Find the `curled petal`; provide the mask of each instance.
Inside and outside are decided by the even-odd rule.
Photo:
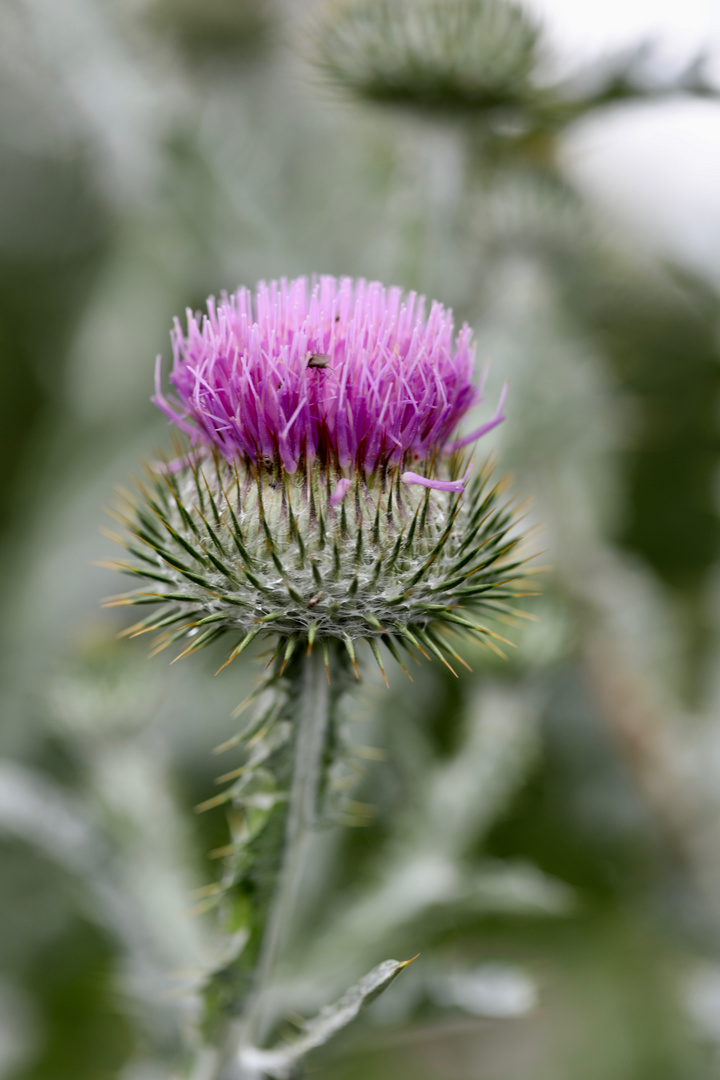
[[[330,505],[337,505],[343,500],[348,491],[351,486],[351,480],[342,477],[338,483],[330,499]]]
[[[402,482],[411,485],[418,485],[437,490],[456,492],[463,492],[467,475],[460,480],[455,481],[432,479],[421,476],[413,472],[408,471],[402,474],[400,478]]]

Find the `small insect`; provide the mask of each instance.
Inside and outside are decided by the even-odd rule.
[[[323,596],[323,592],[321,591],[316,594],[309,600],[307,604],[307,608],[310,609],[314,608]]]
[[[316,368],[323,369],[327,367],[330,361],[330,357],[328,354],[318,353],[310,354],[307,364],[307,368]]]

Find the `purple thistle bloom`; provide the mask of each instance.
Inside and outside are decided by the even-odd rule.
[[[170,380],[177,398],[167,401],[161,390],[160,357],[157,364],[155,404],[192,439],[215,446],[229,461],[244,456],[255,462],[279,460],[290,474],[308,459],[371,472],[378,464],[395,465],[429,457],[445,448],[460,419],[482,397],[472,381],[474,353],[469,326],[464,325],[455,339],[452,313],[434,302],[426,318],[424,298],[373,282],[326,276],[258,284],[256,294],[243,287],[230,297],[223,293],[219,305],[210,297],[205,317],[187,311],[187,333],[177,320],[171,335],[174,360]],[[339,488],[334,501],[341,500],[346,490]],[[499,411],[490,427],[503,418]]]
[[[472,405],[482,400],[483,386],[472,382],[474,349],[467,325],[455,336],[451,312],[434,302],[426,316],[423,298],[362,280],[319,278],[274,282],[208,302],[207,316],[188,314],[187,331],[176,322],[173,334],[172,399],[163,397],[158,358],[155,402],[192,440],[190,451],[149,471],[146,507],[132,505],[124,572],[150,583],[112,601],[119,604],[160,605],[132,629],[134,633],[163,630],[158,649],[179,641],[189,641],[183,655],[204,647],[229,632],[240,635],[226,662],[240,655],[261,634],[277,637],[277,679],[298,651],[318,644],[328,665],[329,648],[341,645],[357,674],[355,642],[366,640],[384,675],[379,642],[401,663],[401,649],[463,661],[436,629],[463,630],[493,649],[495,632],[473,621],[475,612],[508,613],[521,574],[514,550],[518,542],[512,508],[499,505],[500,486],[489,487],[487,467],[470,480],[472,463],[462,451],[503,420],[504,390],[494,416],[471,433],[458,436],[457,427]]]

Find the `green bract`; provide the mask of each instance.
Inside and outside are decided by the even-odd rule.
[[[149,470],[149,479],[124,520],[128,531],[122,539],[130,558],[120,569],[147,582],[139,589],[112,599],[111,604],[150,604],[156,609],[130,632],[161,631],[159,649],[187,638],[187,654],[229,633],[237,637],[228,660],[240,654],[260,632],[274,634],[286,662],[299,649],[322,648],[327,657],[330,641],[341,641],[355,666],[357,642],[366,640],[381,668],[380,642],[400,661],[399,647],[443,659],[456,656],[445,631],[463,631],[495,649],[496,632],[476,621],[480,615],[510,614],[522,573],[512,507],[500,501],[501,484],[491,485],[487,472],[480,473],[463,492],[438,491],[401,483],[401,466],[355,474],[342,500],[333,506],[331,498],[340,476],[314,462],[295,475],[246,462],[231,463],[207,449]],[[446,471],[455,480],[462,470],[461,454],[454,454]]]

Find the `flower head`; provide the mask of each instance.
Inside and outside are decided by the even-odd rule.
[[[160,647],[188,637],[191,652],[229,631],[240,634],[231,659],[262,631],[275,633],[285,662],[299,646],[342,641],[354,665],[356,641],[366,639],[380,664],[379,641],[398,659],[398,645],[438,656],[456,655],[437,628],[462,628],[491,646],[496,633],[467,617],[476,609],[506,613],[520,565],[511,554],[519,541],[511,508],[499,505],[499,487],[489,488],[487,473],[471,479],[464,448],[502,420],[502,398],[496,414],[472,434],[454,438],[459,420],[481,396],[472,381],[473,350],[467,326],[455,338],[451,314],[435,303],[426,318],[423,299],[372,283],[325,277],[260,285],[254,298],[247,289],[209,304],[206,318],[188,314],[187,332],[176,323],[173,333],[173,399],[163,396],[158,365],[155,402],[189,437],[192,445],[175,460],[152,468],[143,503],[133,503],[128,519],[130,560],[121,568],[151,585],[114,599],[113,603],[162,605],[133,631],[163,630]]]
[[[257,463],[278,461],[289,474],[309,460],[366,470],[426,457],[442,447],[479,394],[472,382],[473,358],[470,329],[465,325],[454,340],[452,314],[435,302],[426,317],[424,298],[378,284],[326,276],[311,284],[306,278],[260,284],[255,295],[243,287],[230,297],[224,294],[219,305],[211,298],[205,317],[187,312],[187,332],[176,322],[172,335],[174,362],[170,378],[178,400],[169,403],[161,391],[159,361],[155,401],[163,411],[193,439],[216,447],[226,459],[247,458]]]

